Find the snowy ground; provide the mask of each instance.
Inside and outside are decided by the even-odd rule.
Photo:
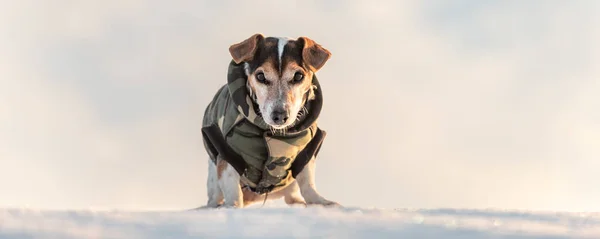
[[[68,211],[44,211],[9,209],[0,210],[0,239],[13,238],[17,239],[34,238],[173,238],[181,239],[188,238],[371,238],[459,238],[463,239],[482,238],[512,238],[527,239],[550,238],[600,238],[600,213],[562,213],[439,209],[441,210],[407,210],[347,208],[343,209],[308,208],[271,208],[250,208],[239,210],[228,209],[174,212]]]

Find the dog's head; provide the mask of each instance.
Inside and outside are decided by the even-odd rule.
[[[300,37],[296,39],[265,37],[261,34],[256,34],[241,42],[231,45],[229,51],[235,63],[239,64],[243,62],[248,80],[247,85],[249,92],[259,106],[260,113],[266,123],[275,129],[284,129],[294,124],[303,108],[303,104],[307,101],[308,93],[312,86],[311,82],[314,73],[322,67],[331,55],[329,51],[307,37]]]

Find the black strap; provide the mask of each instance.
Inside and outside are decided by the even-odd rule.
[[[202,128],[202,135],[210,154],[212,154],[213,160],[216,160],[217,156],[221,155],[221,158],[233,166],[239,175],[243,175],[248,166],[244,160],[240,155],[233,151],[226,141],[217,125],[213,125]],[[296,157],[290,168],[292,173],[292,177],[296,178],[297,175],[301,172],[311,159],[319,153],[323,141],[327,133],[317,127],[314,137],[300,153]]]
[[[301,172],[311,159],[319,153],[322,143],[326,135],[326,132],[322,130],[317,127],[316,132],[313,138],[309,143],[296,157],[294,161],[291,166],[292,177],[296,178],[297,175]]]
[[[213,124],[213,125],[202,128],[202,134],[204,141],[207,145],[208,149],[214,158],[215,164],[217,156],[221,155],[221,159],[222,159],[229,163],[238,173],[238,174],[243,175],[248,165],[240,155],[233,151],[226,141],[217,125]]]

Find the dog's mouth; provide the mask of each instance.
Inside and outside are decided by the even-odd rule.
[[[286,111],[280,110],[263,110],[261,106],[259,115],[270,129],[276,131],[284,131],[294,126],[296,122],[300,120],[297,111],[293,112]]]
[[[284,130],[290,127],[289,125],[270,125],[272,124],[269,125],[272,129],[277,130]]]
[[[266,119],[263,115],[263,119],[267,125],[271,128],[275,130],[284,130],[289,128],[293,126],[297,119],[297,117],[295,116],[285,116],[285,119],[278,118],[277,116],[274,117],[272,116]]]
[[[308,114],[308,110],[306,106],[302,106],[299,110],[295,110],[291,113],[284,119],[279,118],[276,114],[270,113],[271,117],[265,118],[261,109],[260,115],[263,119],[265,123],[269,126],[269,128],[275,132],[281,132],[285,133],[286,130],[293,127],[304,119]]]

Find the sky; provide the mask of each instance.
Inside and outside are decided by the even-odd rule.
[[[230,45],[241,41],[258,32],[268,36],[309,37],[332,52],[332,57],[317,74],[324,93],[324,106],[318,125],[328,133],[320,152],[316,172],[317,189],[326,197],[348,206],[391,208],[500,208],[537,210],[600,211],[600,44],[600,1],[491,1],[487,0],[431,1],[300,1],[106,0],[102,1],[24,0],[0,2],[0,186],[0,207],[55,209],[100,209],[155,210],[185,209],[205,205],[208,157],[203,147],[200,131],[203,111],[219,87],[225,84]]]

